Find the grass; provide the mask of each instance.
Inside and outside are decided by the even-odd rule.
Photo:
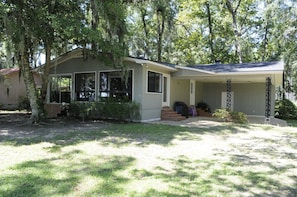
[[[292,127],[283,128],[270,126],[248,125],[244,127],[230,124],[224,124],[207,128],[190,128],[174,126],[151,124],[109,124],[103,123],[97,127],[88,125],[84,127],[61,131],[50,127],[38,127],[34,132],[30,131],[16,132],[7,128],[0,130],[0,196],[136,196],[277,196],[297,196],[297,167],[296,163],[297,155],[297,130]]]

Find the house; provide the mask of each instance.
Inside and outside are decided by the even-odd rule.
[[[2,105],[1,109],[17,109],[20,96],[21,97],[26,97],[26,89],[23,77],[20,75],[20,71],[19,68],[6,68],[0,70],[0,105]],[[33,75],[35,83],[38,87],[40,87],[42,83],[40,75],[34,71]]]
[[[140,107],[141,121],[146,121],[159,120],[161,117],[161,113],[163,106],[172,110],[176,101],[184,102],[187,106],[194,106],[200,102],[207,103],[212,112],[218,108],[224,107],[236,111],[240,111],[252,116],[266,117],[267,119],[274,115],[275,88],[282,85],[282,80],[284,65],[282,62],[251,63],[239,64],[224,64],[202,65],[179,66],[170,64],[160,63],[143,59],[128,57],[124,58],[124,64],[128,67],[127,71],[128,81],[127,86],[123,87],[122,75],[119,69],[115,69],[98,59],[84,58],[82,49],[76,49],[52,61],[50,73],[50,81],[47,101],[54,104],[73,101],[93,101],[102,99],[107,97],[124,98],[140,103]]]

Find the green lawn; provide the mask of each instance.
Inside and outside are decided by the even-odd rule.
[[[33,130],[18,128],[18,132],[14,132],[14,128],[0,128],[0,196],[122,196],[297,196],[297,129],[293,127],[284,128],[271,126],[248,125],[243,126],[228,124],[197,128],[190,128],[152,124],[120,124],[100,123],[95,126],[90,123],[82,123],[81,127],[71,127],[68,131],[66,126],[62,127],[38,126]]]

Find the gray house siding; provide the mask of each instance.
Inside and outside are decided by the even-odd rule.
[[[165,71],[154,68],[150,68],[149,66],[145,66],[144,65],[142,74],[143,78],[141,79],[142,83],[142,94],[141,109],[142,119],[143,121],[156,120],[160,119],[161,115],[162,104],[163,92],[163,86],[162,88],[162,92],[160,93],[148,92],[148,87],[147,89],[148,83],[148,71],[150,71],[162,74],[169,74],[169,72],[165,72]]]
[[[265,101],[266,91],[265,93],[266,88],[265,84],[261,83],[241,84],[232,84],[231,91],[234,92],[234,111],[244,112],[248,115],[263,116],[265,115]],[[203,101],[210,105],[212,112],[216,109],[221,107],[221,100],[222,92],[226,92],[226,84],[212,83],[207,84],[203,84]],[[274,100],[275,96],[274,90],[274,86],[272,86],[271,100]],[[271,111],[273,116],[274,112],[274,102],[272,102]]]
[[[161,110],[162,106],[162,93],[151,93],[147,91],[147,72],[151,71],[163,74],[169,74],[169,72],[159,69],[148,66],[144,66],[139,64],[127,61],[128,69],[132,69],[133,71],[132,77],[133,89],[133,96],[132,100],[140,104],[140,110],[141,120],[144,121],[155,120],[160,119]],[[95,72],[96,80],[95,87],[96,95],[99,95],[99,72],[110,71],[116,70],[112,67],[108,67],[102,62],[96,59],[92,60],[83,60],[80,56],[66,61],[58,65],[51,68],[50,73],[51,76],[57,75],[70,74],[72,77],[72,100],[76,99],[73,91],[75,88],[75,73],[90,72]]]
[[[185,80],[173,79],[172,77],[171,82],[171,101],[170,106],[173,107],[174,103],[177,101],[181,101],[189,105],[190,97],[189,91],[190,89],[190,82],[189,80]]]

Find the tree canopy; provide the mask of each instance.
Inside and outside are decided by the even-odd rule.
[[[293,0],[193,0],[161,0],[157,1],[149,0],[80,0],[76,1],[66,0],[1,0],[0,5],[0,67],[10,67],[18,64],[24,74],[27,73],[28,86],[31,81],[31,69],[39,65],[35,63],[38,54],[42,53],[46,54],[46,66],[52,58],[77,47],[90,49],[87,57],[102,57],[112,66],[123,67],[122,58],[128,55],[149,59],[155,61],[164,61],[181,65],[198,63],[207,64],[217,62],[232,63],[284,60],[286,64],[285,71],[285,84],[284,91],[289,92],[297,92],[296,82],[297,78],[297,27],[297,2]],[[43,93],[46,94],[47,80],[47,70],[45,68]],[[30,97],[34,97],[36,89],[32,84]]]

